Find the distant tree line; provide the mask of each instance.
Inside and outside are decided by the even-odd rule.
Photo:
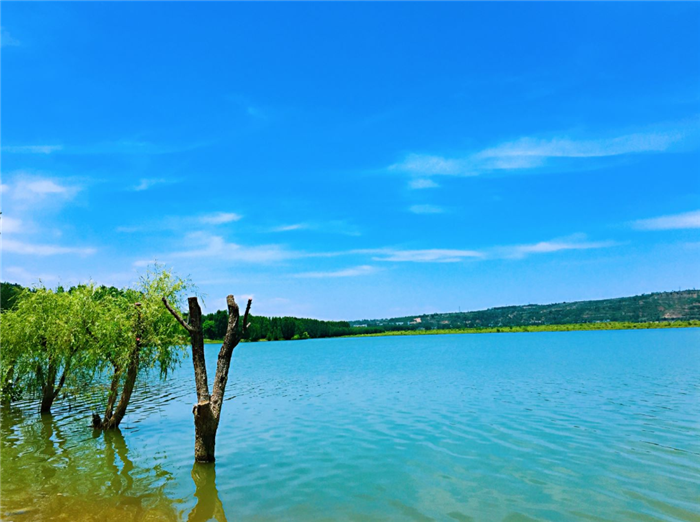
[[[251,316],[249,319],[250,325],[243,340],[252,342],[264,340],[270,341],[336,337],[358,334],[358,328],[352,327],[347,321],[326,321],[314,319],[291,317],[277,317]],[[204,315],[202,328],[206,339],[219,340],[224,338],[228,319],[228,313],[220,309],[219,311]],[[361,333],[379,333],[386,330],[383,328],[363,328]]]
[[[676,321],[700,321],[700,290],[686,290],[675,292],[662,292],[621,298],[540,305],[531,304],[518,306],[508,306],[468,312],[439,313],[383,319],[352,321],[351,325],[357,326],[361,324],[369,328],[382,328],[386,331],[464,329],[505,328],[527,326],[545,326],[607,322],[638,323]]]

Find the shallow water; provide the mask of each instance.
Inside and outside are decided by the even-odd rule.
[[[142,379],[120,433],[94,435],[89,426],[89,398],[56,405],[53,416],[39,416],[33,403],[2,409],[1,510],[4,520],[349,520],[568,521],[573,520],[700,521],[700,329],[386,337],[247,344],[236,348],[217,441],[216,465],[193,465],[193,425],[191,407],[195,400],[192,368],[188,361],[164,383],[154,378]],[[218,347],[209,346],[206,358],[214,366]]]

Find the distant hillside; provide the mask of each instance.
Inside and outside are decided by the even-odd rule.
[[[664,292],[621,298],[540,305],[507,306],[472,312],[441,313],[374,320],[350,321],[351,326],[381,327],[387,330],[467,328],[478,328],[604,322],[647,322],[700,320],[700,291],[694,290],[675,292]]]

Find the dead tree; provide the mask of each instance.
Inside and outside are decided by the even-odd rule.
[[[233,350],[245,334],[249,325],[248,320],[252,299],[248,300],[242,324],[239,324],[240,312],[233,295],[228,295],[227,300],[229,318],[226,332],[222,346],[219,352],[213,389],[210,395],[207,377],[204,350],[204,337],[202,329],[202,313],[196,297],[188,298],[189,311],[188,322],[183,319],[177,311],[172,308],[165,297],[162,300],[167,309],[188,332],[191,338],[193,364],[198,402],[193,408],[195,431],[195,461],[200,462],[215,462],[215,442]]]

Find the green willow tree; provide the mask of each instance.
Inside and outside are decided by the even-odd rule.
[[[183,304],[185,292],[191,288],[189,281],[181,279],[161,265],[154,265],[141,277],[136,288],[110,292],[103,298],[104,310],[110,318],[109,327],[102,331],[101,346],[102,360],[112,374],[104,415],[93,414],[93,427],[97,429],[113,429],[118,427],[125,415],[134,390],[138,373],[155,368],[159,370],[161,377],[165,377],[181,360],[187,339],[177,322],[162,306],[161,299],[165,297],[179,306]]]
[[[99,363],[100,355],[97,341],[100,328],[100,307],[94,284],[77,286],[67,293],[61,289],[53,290],[40,286],[22,295],[13,310],[2,312],[0,334],[0,372],[3,395],[16,398],[23,394],[40,395],[40,412],[49,413],[54,402],[65,389],[90,379]]]

